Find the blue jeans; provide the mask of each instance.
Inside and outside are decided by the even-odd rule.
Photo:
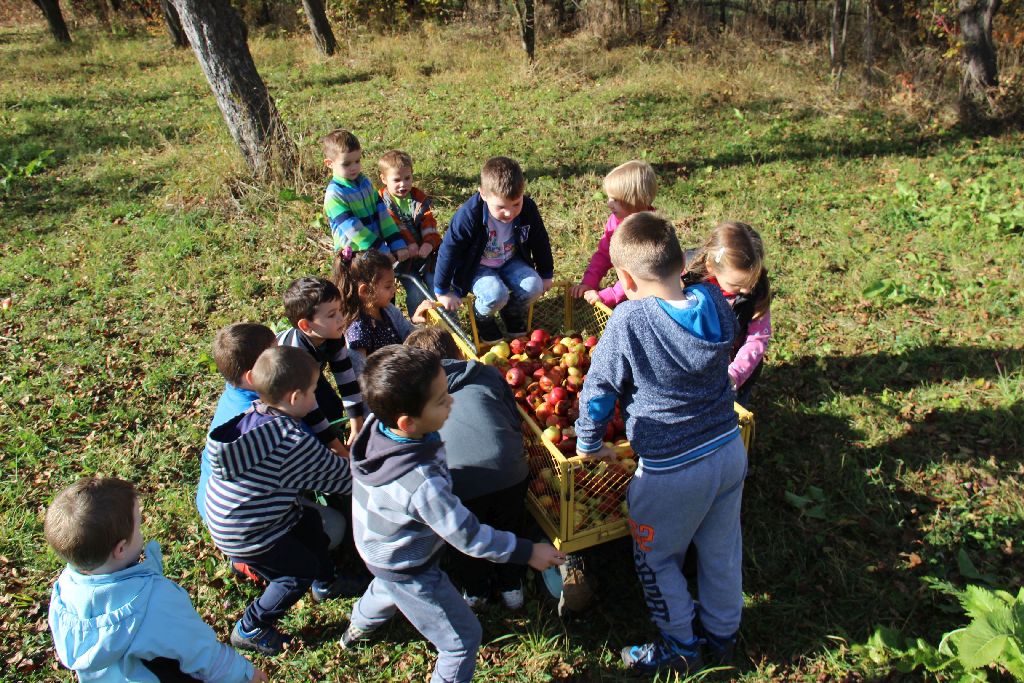
[[[478,316],[488,317],[504,309],[508,315],[524,316],[530,304],[543,294],[543,281],[536,271],[524,262],[521,258],[514,257],[498,268],[479,265],[473,277],[472,291],[475,296],[475,311]]]

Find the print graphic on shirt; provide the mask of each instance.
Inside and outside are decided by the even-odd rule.
[[[512,258],[515,246],[512,230],[512,225],[507,223],[503,224],[491,218],[488,222],[488,238],[481,261],[483,265],[491,267],[499,267]]]

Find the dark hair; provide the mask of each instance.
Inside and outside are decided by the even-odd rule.
[[[336,129],[323,137],[321,141],[324,157],[333,161],[337,159],[340,155],[354,151],[361,150],[360,142],[353,133],[343,129]]]
[[[757,297],[754,304],[754,319],[761,317],[769,310],[772,297],[765,262],[765,253],[762,240],[758,232],[750,225],[736,221],[725,221],[717,225],[688,265],[685,276],[687,281],[693,282],[708,281],[712,276],[709,270],[709,260],[716,265],[723,265],[737,271],[749,273],[751,277],[750,287],[752,291],[756,290]]]
[[[214,339],[212,349],[213,357],[219,372],[230,383],[237,386],[241,383],[243,375],[253,367],[260,354],[275,343],[275,336],[272,330],[264,325],[253,323],[236,323],[220,329]]]
[[[265,403],[276,404],[290,392],[299,390],[306,391],[320,373],[320,366],[310,353],[301,348],[289,346],[277,346],[266,349],[259,357],[252,370],[252,385]]]
[[[44,525],[44,531],[47,542],[61,558],[80,571],[90,571],[106,563],[114,549],[122,541],[132,539],[135,531],[134,506],[139,495],[131,482],[113,478],[84,477],[58,494],[47,510]]]
[[[403,415],[417,417],[421,415],[430,397],[431,384],[442,369],[438,355],[428,350],[401,345],[389,345],[371,354],[367,359],[365,367],[359,381],[364,400],[370,409],[386,427],[397,428],[397,419]]]
[[[485,163],[481,171],[480,188],[485,193],[504,199],[517,199],[523,195],[525,187],[525,179],[520,166],[516,161],[507,157],[497,156],[489,159]]]
[[[362,309],[362,302],[358,290],[360,284],[366,284],[372,297],[376,281],[382,271],[392,271],[392,259],[375,249],[370,249],[353,254],[351,259],[346,259],[343,252],[336,252],[332,269],[332,280],[340,293],[342,314],[345,319],[351,321],[357,318]]]
[[[428,325],[415,329],[405,340],[405,345],[430,351],[438,355],[443,359],[450,359],[463,360],[464,356],[451,333],[437,325]]]
[[[666,219],[652,212],[643,211],[633,214],[626,218],[613,233],[609,251],[612,263],[618,267],[625,268],[636,278],[652,281],[679,277],[683,267],[683,254],[672,223]]]
[[[292,282],[285,292],[284,297],[285,314],[292,326],[296,326],[301,319],[311,320],[318,305],[341,299],[341,294],[335,284],[326,279],[318,277],[303,277]]]

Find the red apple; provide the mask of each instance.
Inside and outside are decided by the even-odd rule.
[[[560,386],[555,386],[549,391],[552,402],[558,403],[557,402],[569,399],[569,392],[564,388]]]
[[[530,338],[531,342],[537,343],[542,346],[547,344],[550,340],[550,334],[546,331],[542,329],[537,329],[532,332]]]
[[[529,488],[534,494],[539,496],[545,493],[548,489],[546,483],[539,479],[534,479],[530,481]]]
[[[552,355],[558,356],[562,356],[568,352],[568,348],[562,343],[559,343],[554,345],[551,349]]]
[[[543,352],[543,344],[532,341],[525,345],[524,350],[526,354],[532,358],[536,358],[540,356]]]
[[[556,426],[560,426],[560,419],[557,415],[553,414],[548,416],[544,422],[546,427]]]
[[[598,343],[598,337],[591,335],[583,342],[586,347],[590,349],[594,348]]]
[[[509,342],[511,353],[516,355],[523,354],[526,350],[528,339],[524,338],[517,338]]]
[[[554,414],[552,406],[548,403],[541,401],[534,409],[535,415],[538,421],[542,424],[546,424],[547,418]]]
[[[542,390],[546,392],[550,392],[554,388],[556,384],[556,379],[550,374],[545,374],[539,378],[538,382]],[[549,370],[549,373],[553,372]]]
[[[572,402],[568,400],[562,400],[554,403],[554,410],[556,415],[563,416],[567,416],[572,406]]]
[[[505,377],[508,384],[512,387],[521,387],[526,381],[527,377],[525,372],[518,367],[512,367],[506,372]]]

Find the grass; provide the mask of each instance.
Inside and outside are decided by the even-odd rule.
[[[72,680],[56,663],[45,621],[49,588],[61,565],[42,540],[42,513],[54,493],[81,474],[97,472],[134,479],[145,493],[146,536],[162,541],[169,576],[187,588],[201,613],[223,638],[254,592],[230,578],[192,508],[199,450],[222,381],[211,371],[207,348],[216,329],[233,321],[279,319],[280,294],[292,277],[328,271],[318,207],[324,181],[314,141],[327,129],[346,126],[359,134],[369,163],[393,145],[414,155],[418,183],[435,195],[442,225],[473,190],[481,161],[500,152],[520,159],[552,236],[561,277],[580,275],[607,215],[600,193],[602,175],[627,158],[646,157],[659,171],[658,208],[677,221],[683,243],[694,246],[720,218],[744,219],[762,230],[771,261],[775,337],[755,405],[759,429],[745,497],[745,611],[739,669],[710,677],[758,680],[860,679],[891,675],[851,651],[881,625],[933,639],[962,621],[953,601],[928,588],[930,580],[966,581],[961,550],[990,582],[1015,588],[1024,569],[1024,403],[1024,296],[1021,134],[973,139],[938,125],[920,125],[890,104],[834,92],[820,55],[800,46],[750,47],[731,37],[713,57],[692,49],[602,48],[585,35],[542,48],[537,67],[525,66],[513,40],[477,29],[425,27],[415,36],[345,35],[339,58],[324,61],[305,38],[251,38],[254,57],[304,155],[303,172],[286,194],[252,187],[191,53],[171,50],[162,34],[114,38],[80,31],[70,49],[53,47],[41,27],[0,30],[0,171],[0,297],[13,301],[0,315],[0,514],[5,533],[0,541],[3,680]],[[564,625],[535,588],[524,614],[485,613],[480,680],[620,680],[616,649],[652,634],[622,540],[592,550],[591,564],[602,587],[592,612]],[[301,604],[284,623],[305,642],[298,652],[264,663],[275,680],[422,680],[432,663],[431,649],[405,622],[392,623],[384,640],[356,655],[342,656],[335,644],[351,601],[331,605]]]

